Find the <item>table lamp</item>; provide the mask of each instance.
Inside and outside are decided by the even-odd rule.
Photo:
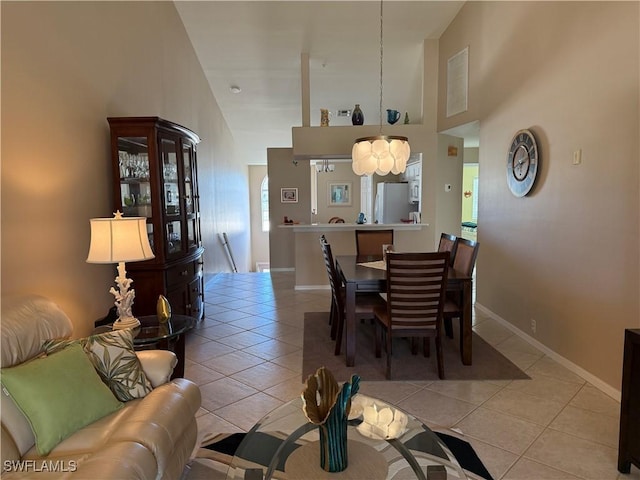
[[[114,295],[119,319],[114,322],[113,329],[133,328],[141,324],[132,314],[132,307],[135,294],[135,290],[129,288],[133,281],[126,277],[125,262],[141,261],[154,258],[148,238],[146,226],[146,217],[123,217],[121,212],[117,211],[112,218],[98,218],[90,219],[91,233],[91,241],[87,259],[87,263],[117,263],[118,276],[114,279],[119,289],[112,288],[108,291]]]

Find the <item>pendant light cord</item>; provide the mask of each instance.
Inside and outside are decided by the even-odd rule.
[[[381,0],[380,3],[380,90],[379,113],[379,134],[382,135],[383,105],[383,0]]]

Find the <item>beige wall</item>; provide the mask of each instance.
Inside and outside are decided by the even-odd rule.
[[[249,168],[250,209],[251,248],[251,271],[256,271],[256,262],[269,262],[269,232],[262,232],[261,201],[261,188],[262,182],[267,174],[267,165],[251,165]]]
[[[292,148],[271,148],[267,150],[269,183],[270,223],[269,241],[270,247],[270,266],[272,270],[294,270],[295,263],[294,232],[289,228],[278,228],[282,225],[285,216],[292,220],[303,223],[309,223],[311,199],[310,182],[310,166],[308,160],[301,160],[295,163],[293,161]],[[298,188],[298,203],[281,203],[281,188]]]
[[[639,293],[639,170],[638,145],[639,125],[639,3],[633,2],[467,2],[440,40],[439,130],[476,120],[480,120],[480,184],[478,240],[481,244],[478,260],[477,303],[616,390],[620,388],[623,329],[640,326]],[[531,128],[538,138],[542,166],[536,186],[528,197],[519,199],[510,194],[505,181],[506,152],[516,129]],[[445,119],[447,58],[469,45],[469,111]],[[572,166],[573,150],[582,149],[583,165]],[[532,318],[537,321],[537,335],[530,328]]]
[[[351,166],[351,162],[346,163],[342,162],[336,162],[334,172],[322,173],[318,173],[317,178],[317,198],[318,212],[317,223],[327,223],[329,219],[335,216],[343,218],[348,223],[355,223],[360,211],[360,198],[361,194],[360,177],[354,174]],[[351,187],[351,205],[347,206],[329,206],[329,183],[350,183]]]
[[[32,292],[43,294],[58,302],[73,320],[76,336],[88,334],[96,319],[103,316],[114,301],[108,290],[116,274],[115,266],[85,264],[89,241],[89,219],[113,214],[108,116],[159,116],[184,125],[198,133],[203,140],[198,148],[202,222],[206,272],[230,271],[217,234],[228,232],[240,270],[248,268],[248,199],[246,167],[235,166],[233,142],[172,2],[1,2],[2,103],[2,233],[2,294]]]

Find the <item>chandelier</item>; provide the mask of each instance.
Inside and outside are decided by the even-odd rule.
[[[380,130],[379,135],[356,139],[352,151],[352,169],[356,175],[370,175],[374,173],[385,175],[389,173],[398,174],[404,172],[410,155],[410,149],[408,138],[403,136],[390,136],[382,135],[383,107],[383,0],[380,4],[380,86],[379,119]]]

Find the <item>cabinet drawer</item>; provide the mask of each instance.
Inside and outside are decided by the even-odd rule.
[[[190,311],[190,315],[196,318],[201,319],[203,314],[203,305],[202,284],[202,280],[199,276],[189,284],[189,290],[188,295],[189,299],[189,303],[186,308]]]
[[[178,265],[171,267],[166,270],[166,279],[168,287],[183,284],[191,280],[195,275],[193,262],[189,262],[184,264]]]

